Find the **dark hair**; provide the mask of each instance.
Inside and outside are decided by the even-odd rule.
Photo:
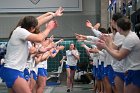
[[[31,29],[31,27],[35,27],[39,24],[38,23],[37,19],[33,16],[25,16],[22,20],[20,24],[21,28],[25,28],[27,30]]]
[[[123,14],[122,14],[118,12],[118,13],[113,14],[112,19],[113,20],[116,22],[117,20],[123,17]]]
[[[70,45],[73,44],[74,46],[74,50],[76,50],[76,45],[72,42],[71,41]]]
[[[107,33],[108,33],[106,29],[104,28],[99,28],[98,30],[101,32],[106,34]]]
[[[21,18],[18,23],[16,27],[21,26],[21,25],[23,18]]]
[[[135,29],[136,31],[140,31],[140,23],[139,23],[135,25]]]
[[[108,33],[112,33],[111,28],[109,26],[107,30]]]
[[[131,29],[131,24],[130,20],[126,17],[124,17],[117,20],[117,26],[121,28],[123,31],[127,31]]]
[[[16,27],[21,26],[21,27],[26,29],[27,30],[31,29],[31,27],[35,27],[38,25],[38,22],[36,18],[32,16],[27,16],[25,17],[20,19],[17,25],[16,26]],[[35,33],[39,33],[40,32],[39,29],[40,28],[36,28],[35,31]],[[12,30],[9,36],[9,40],[10,39],[13,32]]]
[[[39,28],[36,28],[34,32],[34,34],[37,34],[41,32]]]

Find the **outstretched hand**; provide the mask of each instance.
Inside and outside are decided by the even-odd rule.
[[[75,33],[76,39],[79,40],[83,40],[81,41],[86,40],[86,36],[84,35]]]
[[[56,16],[62,16],[63,14],[64,9],[61,7],[60,7],[56,10],[55,15]]]
[[[100,40],[97,42],[96,41],[96,46],[100,49],[105,49],[107,46],[105,42],[106,41]]]
[[[56,28],[57,26],[57,21],[55,20],[51,20],[50,23],[49,21],[47,25],[46,23],[46,28],[50,30],[52,30]]]
[[[92,28],[92,24],[88,19],[86,22],[86,27]]]

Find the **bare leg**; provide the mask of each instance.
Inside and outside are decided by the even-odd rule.
[[[140,93],[140,87],[137,86],[131,83],[131,84],[128,85],[124,87],[124,93]]]
[[[26,80],[20,77],[18,77],[15,81],[13,87],[12,87],[15,92],[18,93],[31,93],[31,91],[28,84]]]
[[[75,70],[71,70],[70,72],[71,74],[70,78],[71,76],[71,90],[73,87],[74,80]]]
[[[100,83],[101,88],[100,93],[103,93],[104,91],[103,84],[103,80],[101,80]]]
[[[95,91],[100,92],[101,88],[100,84],[100,80],[97,80],[97,90]]]
[[[68,68],[66,69],[67,73],[67,88],[70,89],[71,82],[70,79],[71,78],[70,75],[70,68]]]
[[[46,85],[46,78],[42,76],[38,76],[37,85],[37,93],[43,93],[44,89]]]
[[[97,79],[96,78],[94,79],[93,90],[96,91],[97,89]]]
[[[120,77],[116,76],[114,80],[115,80],[115,84],[116,92],[114,93],[124,93],[124,82]]]
[[[11,88],[9,88],[8,91],[10,93],[15,93],[15,91]]]
[[[112,93],[112,92],[111,83],[110,85],[109,80],[107,76],[105,76],[103,80],[104,88],[104,93]]]
[[[36,84],[36,81],[32,78],[31,77],[30,88],[32,92],[32,93],[36,93],[36,86],[35,88]]]

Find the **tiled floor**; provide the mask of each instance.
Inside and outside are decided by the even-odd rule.
[[[8,91],[6,87],[5,83],[0,83],[0,93],[8,93]]]
[[[91,87],[91,85],[83,84],[76,84],[73,89],[70,93],[94,93]],[[54,88],[51,93],[67,93],[66,90],[67,89],[66,86],[62,85],[58,86],[54,87]],[[47,93],[46,91],[45,93]]]
[[[80,82],[74,82],[74,85],[73,90],[69,93],[95,93],[92,89],[92,85],[88,84],[83,84]],[[66,73],[64,72],[60,75],[60,79],[61,83],[62,84],[55,86],[52,87],[52,91],[50,93],[67,93],[66,90],[67,90],[66,83]],[[47,91],[44,91],[44,93],[49,93]],[[49,88],[51,88],[50,86]]]
[[[94,93],[92,89],[92,85],[86,84],[75,84],[73,90],[69,93]],[[66,93],[66,91],[67,87],[64,85],[60,85],[62,84],[55,86],[53,86],[45,87],[44,93]],[[8,93],[8,91],[4,83],[1,83],[0,86],[0,93]]]
[[[44,92],[45,93],[67,93],[66,90],[67,90],[66,83],[66,76],[65,75],[67,74],[64,73],[62,74],[61,75],[61,79],[60,77],[61,84],[60,85],[52,86],[46,86]],[[83,84],[79,82],[75,82],[74,85],[73,89],[70,93],[96,93],[94,92],[93,92],[92,87],[92,85],[88,84]],[[5,84],[4,83],[0,83],[0,93],[8,93],[8,91]]]

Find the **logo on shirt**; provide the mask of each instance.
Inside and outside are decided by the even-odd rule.
[[[35,5],[41,0],[29,0]]]

